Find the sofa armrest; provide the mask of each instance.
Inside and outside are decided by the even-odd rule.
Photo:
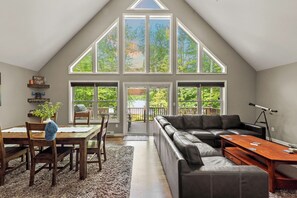
[[[268,174],[264,171],[257,167],[253,166],[234,166],[226,167],[203,166],[196,170],[189,173],[182,173],[181,177],[182,179],[182,198],[191,197],[197,197],[201,198],[214,197],[221,197],[222,194],[224,197],[235,198],[239,197],[268,198],[269,195],[268,190]]]
[[[244,121],[242,124],[242,128],[248,130],[256,132],[261,134],[262,139],[266,139],[266,127],[261,126],[253,124],[248,123],[244,123]]]

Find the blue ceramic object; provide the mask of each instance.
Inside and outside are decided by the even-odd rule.
[[[58,130],[58,126],[57,125],[54,121],[49,121],[51,122],[48,122],[45,128],[45,138],[47,141],[51,141],[55,139],[56,138],[56,134]]]

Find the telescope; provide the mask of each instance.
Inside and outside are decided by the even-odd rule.
[[[279,111],[275,110],[274,110],[270,108],[255,104],[251,103],[248,104],[251,106],[253,106],[260,109],[264,111],[269,111],[271,113],[276,113]]]

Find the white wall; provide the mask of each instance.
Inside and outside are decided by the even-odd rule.
[[[278,110],[278,113],[272,115],[268,115],[268,118],[270,126],[275,128],[275,132],[271,132],[273,138],[287,142],[297,144],[297,82],[297,63],[287,65],[257,72],[257,103],[263,106]]]
[[[27,114],[32,107],[32,105],[27,102],[27,98],[30,97],[31,91],[27,87],[28,82],[36,72],[18,67],[6,64],[0,62],[1,82],[1,96],[2,104],[0,107],[0,124],[1,128],[5,128],[18,125],[24,125],[28,119]]]

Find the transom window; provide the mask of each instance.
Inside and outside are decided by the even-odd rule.
[[[160,1],[156,0],[138,0],[133,4],[132,5],[129,9],[134,10],[167,10],[167,9]]]
[[[178,104],[177,113],[181,115],[186,114],[194,114],[215,115],[219,115],[224,113],[224,102],[223,98],[225,83],[223,82],[178,82],[178,86],[177,90],[178,94],[177,98],[178,100]]]
[[[118,109],[119,99],[118,95],[119,93],[118,86],[118,82],[71,82],[71,91],[72,97],[71,108],[72,116],[74,112],[76,105],[84,105],[87,109],[91,111],[91,121],[96,122],[100,120],[100,115],[105,114],[110,114],[110,121],[119,122],[119,114]]]

